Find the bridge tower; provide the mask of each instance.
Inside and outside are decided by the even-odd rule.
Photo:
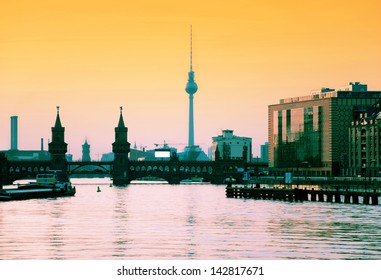
[[[52,129],[52,142],[50,142],[48,146],[49,146],[48,150],[51,155],[51,161],[50,170],[61,170],[64,176],[67,177],[67,163],[65,155],[67,151],[67,144],[64,140],[64,135],[65,129],[62,125],[60,119],[59,110],[59,106],[57,106],[57,113],[55,125]],[[66,178],[59,178],[62,179],[68,179]]]
[[[112,145],[112,150],[114,154],[113,173],[113,183],[116,185],[124,185],[130,183],[129,174],[129,160],[128,155],[130,151],[130,143],[128,142],[127,135],[128,128],[125,126],[122,112],[123,108],[120,106],[120,115],[118,125],[115,129],[115,141]]]

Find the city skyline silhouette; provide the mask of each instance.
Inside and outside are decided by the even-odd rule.
[[[132,146],[155,148],[154,143],[175,143],[180,149],[188,143],[188,97],[183,92],[189,66],[189,25],[195,29],[193,49],[198,51],[192,62],[197,72],[197,83],[202,92],[194,101],[195,142],[205,150],[211,145],[212,137],[220,134],[223,129],[232,129],[236,135],[251,137],[253,141],[253,156],[259,156],[259,146],[268,141],[268,105],[278,103],[280,99],[309,94],[313,90],[323,87],[337,88],[351,81],[358,81],[368,84],[370,90],[379,90],[381,86],[379,76],[381,36],[378,31],[381,21],[378,12],[380,3],[367,0],[358,5],[357,1],[321,1],[314,3],[303,1],[274,1],[270,2],[238,1],[233,4],[213,1],[193,1],[191,6],[170,1],[139,3],[127,1],[113,4],[85,1],[65,1],[65,3],[38,0],[31,2],[8,2],[1,5],[0,16],[0,33],[0,89],[2,109],[0,113],[0,151],[10,148],[10,116],[18,116],[20,150],[40,150],[40,138],[48,142],[57,104],[61,106],[62,122],[67,129],[68,150],[75,158],[81,158],[81,147],[86,138],[91,145],[91,156],[110,152],[114,128],[120,106],[124,107],[125,120]]]

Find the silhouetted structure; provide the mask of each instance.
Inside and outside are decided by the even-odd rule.
[[[212,159],[215,160],[223,159],[224,160],[229,160],[236,159],[243,160],[247,162],[250,162],[252,158],[252,139],[248,137],[243,137],[237,136],[233,134],[233,130],[226,129],[221,132],[224,134],[212,137],[213,141],[212,146]]]
[[[264,144],[260,146],[260,153],[261,161],[266,162],[268,162],[268,151],[269,149],[268,142],[265,142]]]
[[[13,150],[18,150],[18,117],[16,116],[12,116],[10,117],[11,123],[11,145],[10,149]]]
[[[208,160],[207,156],[202,150],[199,146],[195,145],[194,140],[194,121],[193,100],[194,94],[197,92],[198,88],[197,84],[195,83],[194,76],[192,61],[193,52],[192,47],[192,28],[191,26],[190,47],[190,70],[188,73],[188,81],[185,89],[189,96],[189,120],[188,141],[188,145],[183,152],[179,154],[181,160]]]
[[[194,146],[194,128],[193,107],[193,95],[197,92],[198,88],[198,87],[194,80],[194,72],[192,68],[192,29],[191,27],[190,54],[190,70],[188,74],[188,81],[186,85],[186,91],[189,95],[189,125],[188,142],[188,146]]]
[[[88,143],[86,138],[84,145],[83,143],[82,148],[82,161],[91,161],[90,152],[90,145]]]
[[[120,115],[118,125],[115,129],[115,140],[112,146],[112,150],[114,154],[113,169],[113,180],[114,184],[119,185],[127,184],[130,182],[129,177],[129,160],[128,155],[130,151],[130,144],[128,140],[127,134],[128,130],[124,123],[122,112],[123,107],[120,107]]]
[[[97,174],[111,174],[115,185],[127,185],[133,180],[144,178],[161,178],[167,181],[171,184],[178,184],[183,180],[206,181],[217,184],[223,183],[226,178],[234,178],[238,182],[242,181],[243,170],[254,167],[252,163],[250,164],[242,160],[227,160],[211,161],[187,160],[181,161],[177,153],[173,152],[168,160],[146,160],[142,161],[138,160],[134,161],[129,159],[130,147],[127,135],[128,130],[123,120],[122,107],[120,109],[119,123],[115,129],[115,140],[112,146],[114,158],[112,161],[86,161],[68,162],[65,157],[67,150],[67,145],[64,140],[64,136],[65,128],[62,126],[59,113],[59,107],[57,107],[57,113],[55,125],[52,128],[52,137],[53,141],[49,144],[50,159],[44,160],[8,160],[4,153],[0,153],[0,184],[9,184],[19,179],[26,178],[35,178],[36,174],[45,173],[54,170],[61,170],[63,176],[59,180],[64,180],[71,175],[76,174],[88,174],[92,175]]]
[[[55,125],[51,130],[52,132],[52,142],[49,143],[49,153],[51,154],[51,158],[50,167],[53,170],[59,170],[65,172],[66,172],[67,168],[67,163],[65,155],[67,151],[67,143],[65,143],[64,136],[65,128],[63,127],[62,126],[59,113],[59,106],[57,106],[57,113]]]

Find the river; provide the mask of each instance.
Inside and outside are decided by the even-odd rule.
[[[77,194],[73,197],[50,199],[35,199],[22,201],[0,202],[0,260],[116,260],[120,259],[150,260],[154,259],[163,260],[223,260],[232,259],[236,260],[251,259],[265,260],[304,259],[321,260],[319,259],[381,260],[381,206],[327,203],[323,202],[289,202],[262,200],[252,200],[225,198],[225,186],[206,184],[190,184],[170,185],[158,182],[135,183],[125,187],[112,186],[109,178],[79,179],[72,178],[72,183],[77,187]],[[102,192],[97,192],[98,186]]]

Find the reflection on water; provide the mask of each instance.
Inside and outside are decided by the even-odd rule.
[[[77,193],[75,197],[5,202],[0,203],[0,259],[256,259],[381,259],[381,206],[357,205],[312,202],[294,203],[275,201],[235,199],[225,199],[225,186],[207,185],[173,185],[149,183],[132,184],[127,187],[110,187],[109,179],[72,179],[73,184],[77,186]],[[96,192],[99,185],[101,192]]]

